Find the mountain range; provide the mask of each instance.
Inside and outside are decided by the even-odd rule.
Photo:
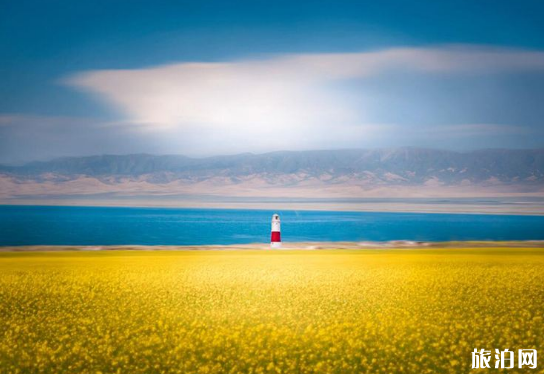
[[[0,166],[0,198],[8,198],[26,196],[95,194],[108,193],[133,196],[141,194],[162,195],[183,194],[239,196],[347,197],[406,196],[487,196],[524,194],[544,197],[544,149],[524,150],[490,149],[465,152],[412,148],[369,150],[365,149],[305,151],[286,151],[258,154],[247,153],[232,155],[195,158],[178,155],[160,155],[138,154],[59,158],[50,161],[33,162],[18,166]]]

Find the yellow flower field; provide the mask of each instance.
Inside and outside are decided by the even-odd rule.
[[[471,353],[475,348],[496,349],[539,349],[539,368],[526,371],[544,373],[544,249],[471,249],[319,251],[154,251],[14,253],[0,253],[0,373],[465,373],[471,370]],[[508,373],[525,372],[511,368]]]

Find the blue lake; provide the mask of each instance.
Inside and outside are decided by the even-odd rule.
[[[275,212],[260,210],[188,209],[162,208],[88,207],[32,206],[0,206],[0,245],[120,245],[125,244],[158,245],[239,244],[269,241],[271,216]],[[428,241],[472,240],[544,240],[544,216],[483,215],[469,214],[430,214],[408,213],[293,211],[277,211],[281,216],[283,241],[293,242],[302,241],[378,241],[401,240]]]

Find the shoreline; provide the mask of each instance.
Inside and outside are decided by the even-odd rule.
[[[0,252],[100,252],[123,251],[247,251],[258,250],[274,252],[280,251],[299,250],[389,250],[416,249],[452,249],[473,248],[488,249],[511,248],[533,248],[544,249],[544,240],[530,240],[528,241],[466,241],[432,242],[399,241],[377,242],[283,242],[281,248],[271,249],[269,243],[238,244],[222,245],[33,245],[11,246],[0,246]]]
[[[479,202],[470,203],[469,201],[450,199],[443,202],[431,202],[425,203],[415,200],[384,202],[374,202],[370,200],[363,202],[267,202],[258,203],[238,202],[211,202],[207,203],[181,202],[171,202],[159,203],[107,201],[92,203],[85,201],[7,201],[0,199],[0,206],[28,206],[106,208],[134,208],[165,209],[195,209],[228,210],[305,211],[389,213],[424,214],[452,214],[485,215],[539,216],[544,216],[544,201],[509,203],[497,201],[490,204]]]

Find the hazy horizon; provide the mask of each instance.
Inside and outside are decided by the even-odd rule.
[[[257,156],[262,155],[282,153],[314,152],[343,151],[390,151],[414,149],[414,150],[447,152],[459,154],[465,154],[484,151],[537,151],[544,150],[544,147],[528,148],[501,147],[499,148],[477,148],[464,150],[460,150],[447,148],[427,147],[407,146],[400,146],[398,147],[380,147],[372,148],[368,147],[362,148],[343,148],[296,150],[282,149],[264,152],[244,152],[203,155],[199,155],[193,156],[188,154],[178,153],[151,153],[147,152],[129,153],[116,153],[86,154],[75,156],[71,156],[61,155],[48,158],[36,159],[32,159],[24,161],[10,162],[0,162],[0,165],[7,166],[22,166],[26,164],[37,162],[47,162],[54,161],[59,159],[76,158],[103,157],[114,156],[112,157],[135,156],[144,155],[161,157],[164,156],[172,156],[185,157],[193,159],[203,159],[223,156],[228,157],[246,155],[248,154]]]
[[[160,155],[140,154],[63,158],[47,162],[36,162],[18,166],[0,166],[0,203],[14,204],[45,203],[84,205],[135,205],[233,207],[239,206],[288,205],[300,198],[314,198],[320,201],[296,203],[319,210],[330,206],[340,210],[349,210],[360,205],[353,199],[370,198],[378,199],[413,198],[500,198],[492,211],[542,212],[542,204],[528,204],[523,198],[544,197],[544,150],[481,150],[465,153],[413,148],[374,150],[367,149],[278,152],[197,158],[175,155]],[[500,202],[509,197],[514,197],[524,200],[516,206]],[[235,202],[218,201],[217,197],[235,198]],[[382,203],[373,209],[392,209]],[[270,198],[282,198],[287,200],[282,204]],[[455,211],[459,206],[448,206]],[[405,209],[397,203],[397,209]]]

